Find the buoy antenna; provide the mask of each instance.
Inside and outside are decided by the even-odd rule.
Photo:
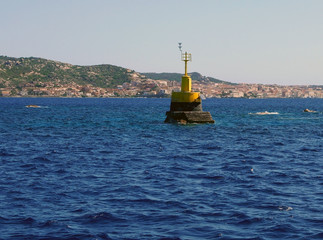
[[[182,43],[180,41],[178,44],[178,47],[182,54]]]
[[[190,53],[184,52],[186,53],[183,53],[182,48],[182,44],[180,41],[178,44],[178,47],[181,53],[181,60],[185,62],[185,76],[187,76],[187,63],[188,61],[192,61],[192,57]]]

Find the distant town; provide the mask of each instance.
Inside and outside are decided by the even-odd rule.
[[[28,58],[16,58],[4,56],[0,56],[0,97],[67,97],[72,98],[91,97],[102,98],[115,97],[170,97],[173,91],[180,91],[181,87],[181,73],[140,73],[133,70],[108,64],[88,66],[79,66],[46,59],[30,57]],[[200,92],[207,98],[323,98],[323,85],[295,86],[272,85],[258,84],[237,84],[220,80],[215,78],[204,76],[197,72],[189,73],[192,78],[192,91]]]
[[[131,78],[131,82],[126,82],[113,88],[108,88],[96,87],[89,84],[85,85],[80,85],[74,82],[67,84],[61,84],[60,81],[50,82],[45,82],[27,83],[23,86],[17,87],[10,87],[0,88],[0,96],[5,97],[68,97],[72,98],[89,97],[103,98],[110,97],[170,97],[172,91],[180,91],[180,82],[167,80],[156,80],[150,79],[139,73],[128,70]],[[287,86],[275,85],[253,84],[232,84],[220,83],[192,81],[192,91],[196,91],[200,92],[207,98],[323,98],[323,86]]]

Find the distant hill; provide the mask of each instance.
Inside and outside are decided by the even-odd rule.
[[[124,68],[107,64],[102,65],[84,66],[75,65],[39,58],[32,57],[24,58],[16,58],[4,56],[0,56],[0,97],[168,97],[171,92],[179,90],[182,73],[140,73]],[[189,73],[194,83],[196,82],[201,83],[197,88],[208,98],[215,97],[276,98],[323,98],[322,86],[288,86],[253,84],[236,84],[209,77],[204,76],[196,72]],[[222,83],[226,85],[224,86],[213,83]],[[168,81],[177,81],[176,83]]]
[[[32,82],[58,82],[62,84],[74,82],[81,85],[91,84],[93,86],[111,88],[132,80],[130,74],[134,72],[124,68],[106,64],[104,65],[84,66],[80,66],[39,58],[32,57],[26,58],[17,58],[2,56],[0,56],[0,87],[17,86],[22,86],[25,84]]]
[[[165,80],[176,81],[180,82],[183,75],[184,74],[176,73],[156,73],[151,72],[147,73],[140,73],[148,78],[156,80]],[[188,74],[191,76],[191,79],[197,81],[205,83],[211,82],[218,83],[223,83],[231,85],[234,85],[234,83],[227,82],[225,81],[210,77],[203,76],[199,73],[197,72],[193,72]]]
[[[55,86],[66,84],[72,85],[74,84],[83,86],[86,85],[90,85],[94,87],[109,88],[115,88],[120,85],[134,81],[140,82],[142,83],[148,79],[157,80],[181,81],[182,74],[178,73],[140,73],[124,68],[107,64],[102,65],[84,66],[74,65],[46,59],[33,57],[23,58],[25,57],[17,58],[4,56],[0,56],[0,88],[15,88],[19,91],[25,87],[41,87],[49,83]],[[193,81],[198,81],[204,84],[207,84],[211,82],[219,83],[232,84],[215,78],[203,76],[199,73],[193,71],[190,75]]]

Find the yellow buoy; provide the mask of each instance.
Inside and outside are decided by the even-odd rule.
[[[208,112],[203,112],[202,107],[202,101],[199,92],[191,92],[192,82],[191,78],[187,72],[187,65],[188,61],[192,61],[192,55],[186,52],[181,54],[181,60],[185,62],[185,71],[182,77],[181,86],[181,92],[172,92],[171,101],[170,111],[166,112],[167,117],[165,122],[170,123],[184,123],[182,122],[191,123],[214,123],[211,114]],[[179,45],[181,51],[181,42]]]

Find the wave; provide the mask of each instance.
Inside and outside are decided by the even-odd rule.
[[[4,149],[0,149],[0,156],[4,157],[13,156],[17,156],[15,154],[11,153]]]
[[[90,224],[97,223],[102,223],[117,222],[121,222],[126,221],[122,218],[117,217],[110,213],[106,212],[97,212],[99,213],[87,214],[84,215],[76,218],[78,219],[76,220],[81,221],[87,223],[92,223]]]
[[[319,232],[319,233],[314,234],[308,237],[304,237],[304,240],[307,239],[323,239],[323,232]]]
[[[106,240],[113,240],[107,234],[103,233],[96,234],[96,235],[84,233],[75,234],[67,233],[58,233],[54,234],[41,235],[29,234],[15,234],[6,239],[7,240],[15,240],[19,239],[24,240],[87,240],[91,239]]]
[[[34,161],[42,163],[47,163],[51,162],[51,160],[45,157],[37,157],[33,158]]]

